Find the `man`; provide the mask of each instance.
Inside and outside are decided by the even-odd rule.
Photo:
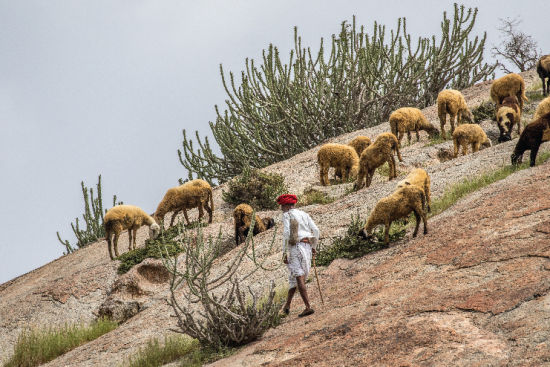
[[[308,214],[300,210],[293,208],[297,201],[296,195],[286,194],[278,197],[276,202],[280,205],[283,212],[283,261],[288,267],[290,273],[289,278],[289,289],[286,303],[283,309],[284,314],[289,314],[291,302],[297,287],[306,308],[298,317],[301,317],[313,314],[314,312],[310,305],[305,282],[308,276],[311,265],[312,254],[314,257],[316,253],[315,247],[319,238],[319,229]]]

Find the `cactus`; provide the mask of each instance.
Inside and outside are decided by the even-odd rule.
[[[99,175],[98,182],[96,186],[97,190],[97,197],[94,199],[94,193],[92,188],[87,188],[82,180],[81,184],[84,201],[84,211],[83,218],[86,225],[85,229],[80,229],[79,217],[75,218],[75,223],[70,223],[77,240],[76,247],[70,244],[68,240],[62,240],[58,231],[57,234],[57,238],[66,249],[65,254],[72,253],[77,249],[85,246],[105,236],[105,230],[103,225],[104,219],[104,214],[107,210],[104,211],[102,203],[101,180],[101,175]],[[115,194],[113,197],[113,206],[124,204],[121,202],[116,203],[117,198]]]
[[[272,45],[263,51],[262,64],[247,58],[238,84],[235,76],[231,71],[227,76],[220,64],[221,80],[228,96],[225,112],[215,105],[217,116],[215,123],[209,122],[212,132],[222,156],[215,155],[207,136],[203,139],[195,132],[197,146],[183,129],[183,148],[178,153],[181,164],[188,170],[189,178],[198,177],[206,180],[212,184],[225,182],[243,171],[244,167],[260,168],[285,159],[311,148],[332,137],[381,123],[394,109],[404,106],[426,107],[434,102],[439,91],[446,87],[461,89],[492,76],[495,66],[482,63],[486,36],[469,39],[477,14],[477,10],[454,4],[454,17],[450,20],[445,12],[441,26],[441,39],[436,43],[436,37],[418,39],[414,45],[406,28],[406,18],[399,18],[396,30],[387,31],[386,27],[375,23],[372,34],[368,35],[362,25],[358,30],[354,17],[351,24],[343,21],[339,35],[333,35],[327,50],[323,38],[316,54],[309,48],[303,47],[298,31],[294,28],[295,48],[291,50],[288,62],[284,64],[276,47]]]

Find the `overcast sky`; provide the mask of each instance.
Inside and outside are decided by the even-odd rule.
[[[84,211],[80,181],[95,187],[98,174],[102,175],[105,206],[110,207],[113,193],[127,204],[137,205],[152,213],[167,189],[178,184],[178,178],[187,176],[176,155],[182,141],[182,128],[192,132],[199,130],[203,136],[209,132],[208,122],[215,119],[214,104],[222,105],[226,97],[219,75],[219,63],[240,75],[246,57],[257,59],[270,42],[279,47],[284,61],[293,45],[293,27],[297,25],[304,44],[316,50],[320,39],[339,31],[340,23],[356,14],[358,23],[370,30],[374,20],[393,28],[399,15],[407,17],[409,31],[413,36],[439,34],[443,10],[452,14],[452,2],[436,1],[257,1],[97,1],[54,1],[0,0],[0,230],[0,283],[36,268],[62,255],[63,248],[55,236],[59,229],[63,238],[75,241],[69,224]],[[501,1],[465,2],[466,6],[478,6],[480,10],[474,33],[487,31],[489,47],[499,42],[498,19],[517,14],[523,19],[520,29],[533,36],[545,53],[550,53],[548,30],[549,0],[509,2],[503,7]]]

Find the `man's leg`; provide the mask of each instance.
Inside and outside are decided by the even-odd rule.
[[[305,276],[298,276],[297,278],[296,276],[297,282],[297,287],[304,303],[306,307],[306,311],[310,309],[310,305],[307,292],[305,281]]]
[[[290,308],[291,302],[294,296],[296,289],[296,287],[293,287],[288,290],[286,303],[284,307],[284,310],[289,310]],[[285,312],[286,314],[286,311]]]

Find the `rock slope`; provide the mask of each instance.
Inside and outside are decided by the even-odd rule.
[[[548,186],[548,164],[529,170],[523,171],[468,198],[430,221],[430,235],[412,240],[408,237],[387,249],[354,261],[338,260],[320,272],[328,301],[324,307],[319,307],[316,293],[310,290],[318,313],[305,320],[297,319],[295,310],[282,326],[268,332],[262,340],[244,348],[236,355],[217,364],[252,366],[262,364],[301,365],[329,363],[333,365],[381,364],[396,365],[436,365],[459,364],[471,354],[470,364],[484,365],[492,357],[496,365],[524,361],[523,365],[546,358],[548,330],[544,316],[547,268],[544,238],[548,239],[548,206],[543,193]],[[91,320],[106,308],[122,318],[131,317],[113,331],[50,362],[47,366],[90,366],[118,364],[153,337],[162,338],[175,323],[166,300],[168,293],[167,276],[157,260],[148,260],[121,277],[116,272],[118,262],[110,262],[105,241],[100,241],[0,286],[0,363],[8,359],[19,332],[25,327]],[[327,245],[346,230],[352,214],[358,213],[364,218],[380,198],[392,192],[397,182],[376,174],[371,187],[345,196],[350,184],[319,187],[315,148],[265,169],[283,174],[292,192],[300,193],[309,188],[321,189],[338,200],[329,205],[312,205],[306,208],[322,230],[322,244]],[[431,146],[423,133],[421,141],[402,148],[404,162],[397,167],[401,176],[417,166],[426,167],[432,178],[432,198],[440,196],[449,185],[508,164],[515,140],[455,160],[446,160],[444,152],[453,146],[449,141]],[[214,190],[215,208],[214,222],[204,232],[216,236],[221,229],[225,243],[233,243],[232,208],[221,200],[224,184]],[[272,279],[282,284],[287,279],[284,267],[280,266],[274,272],[258,274],[248,281],[254,289],[264,289]],[[483,82],[463,92],[471,108],[489,99],[490,82]],[[272,229],[255,237],[259,252],[273,265],[280,265],[280,252],[267,252],[273,233]],[[341,136],[331,141],[344,143],[359,135],[374,136],[390,128],[385,124]],[[436,107],[424,109],[427,118],[438,127]],[[490,137],[499,134],[493,122],[487,121],[482,124]],[[537,82],[536,72],[523,73],[528,88]],[[147,238],[147,230],[138,231],[138,246]],[[119,244],[120,249],[127,249],[127,235],[122,235]],[[234,250],[220,258],[217,264],[222,264],[233,255]],[[243,263],[243,273],[254,264]],[[279,218],[278,212],[261,213]],[[280,244],[281,234],[277,233],[275,240]],[[540,152],[550,149],[545,143]]]

